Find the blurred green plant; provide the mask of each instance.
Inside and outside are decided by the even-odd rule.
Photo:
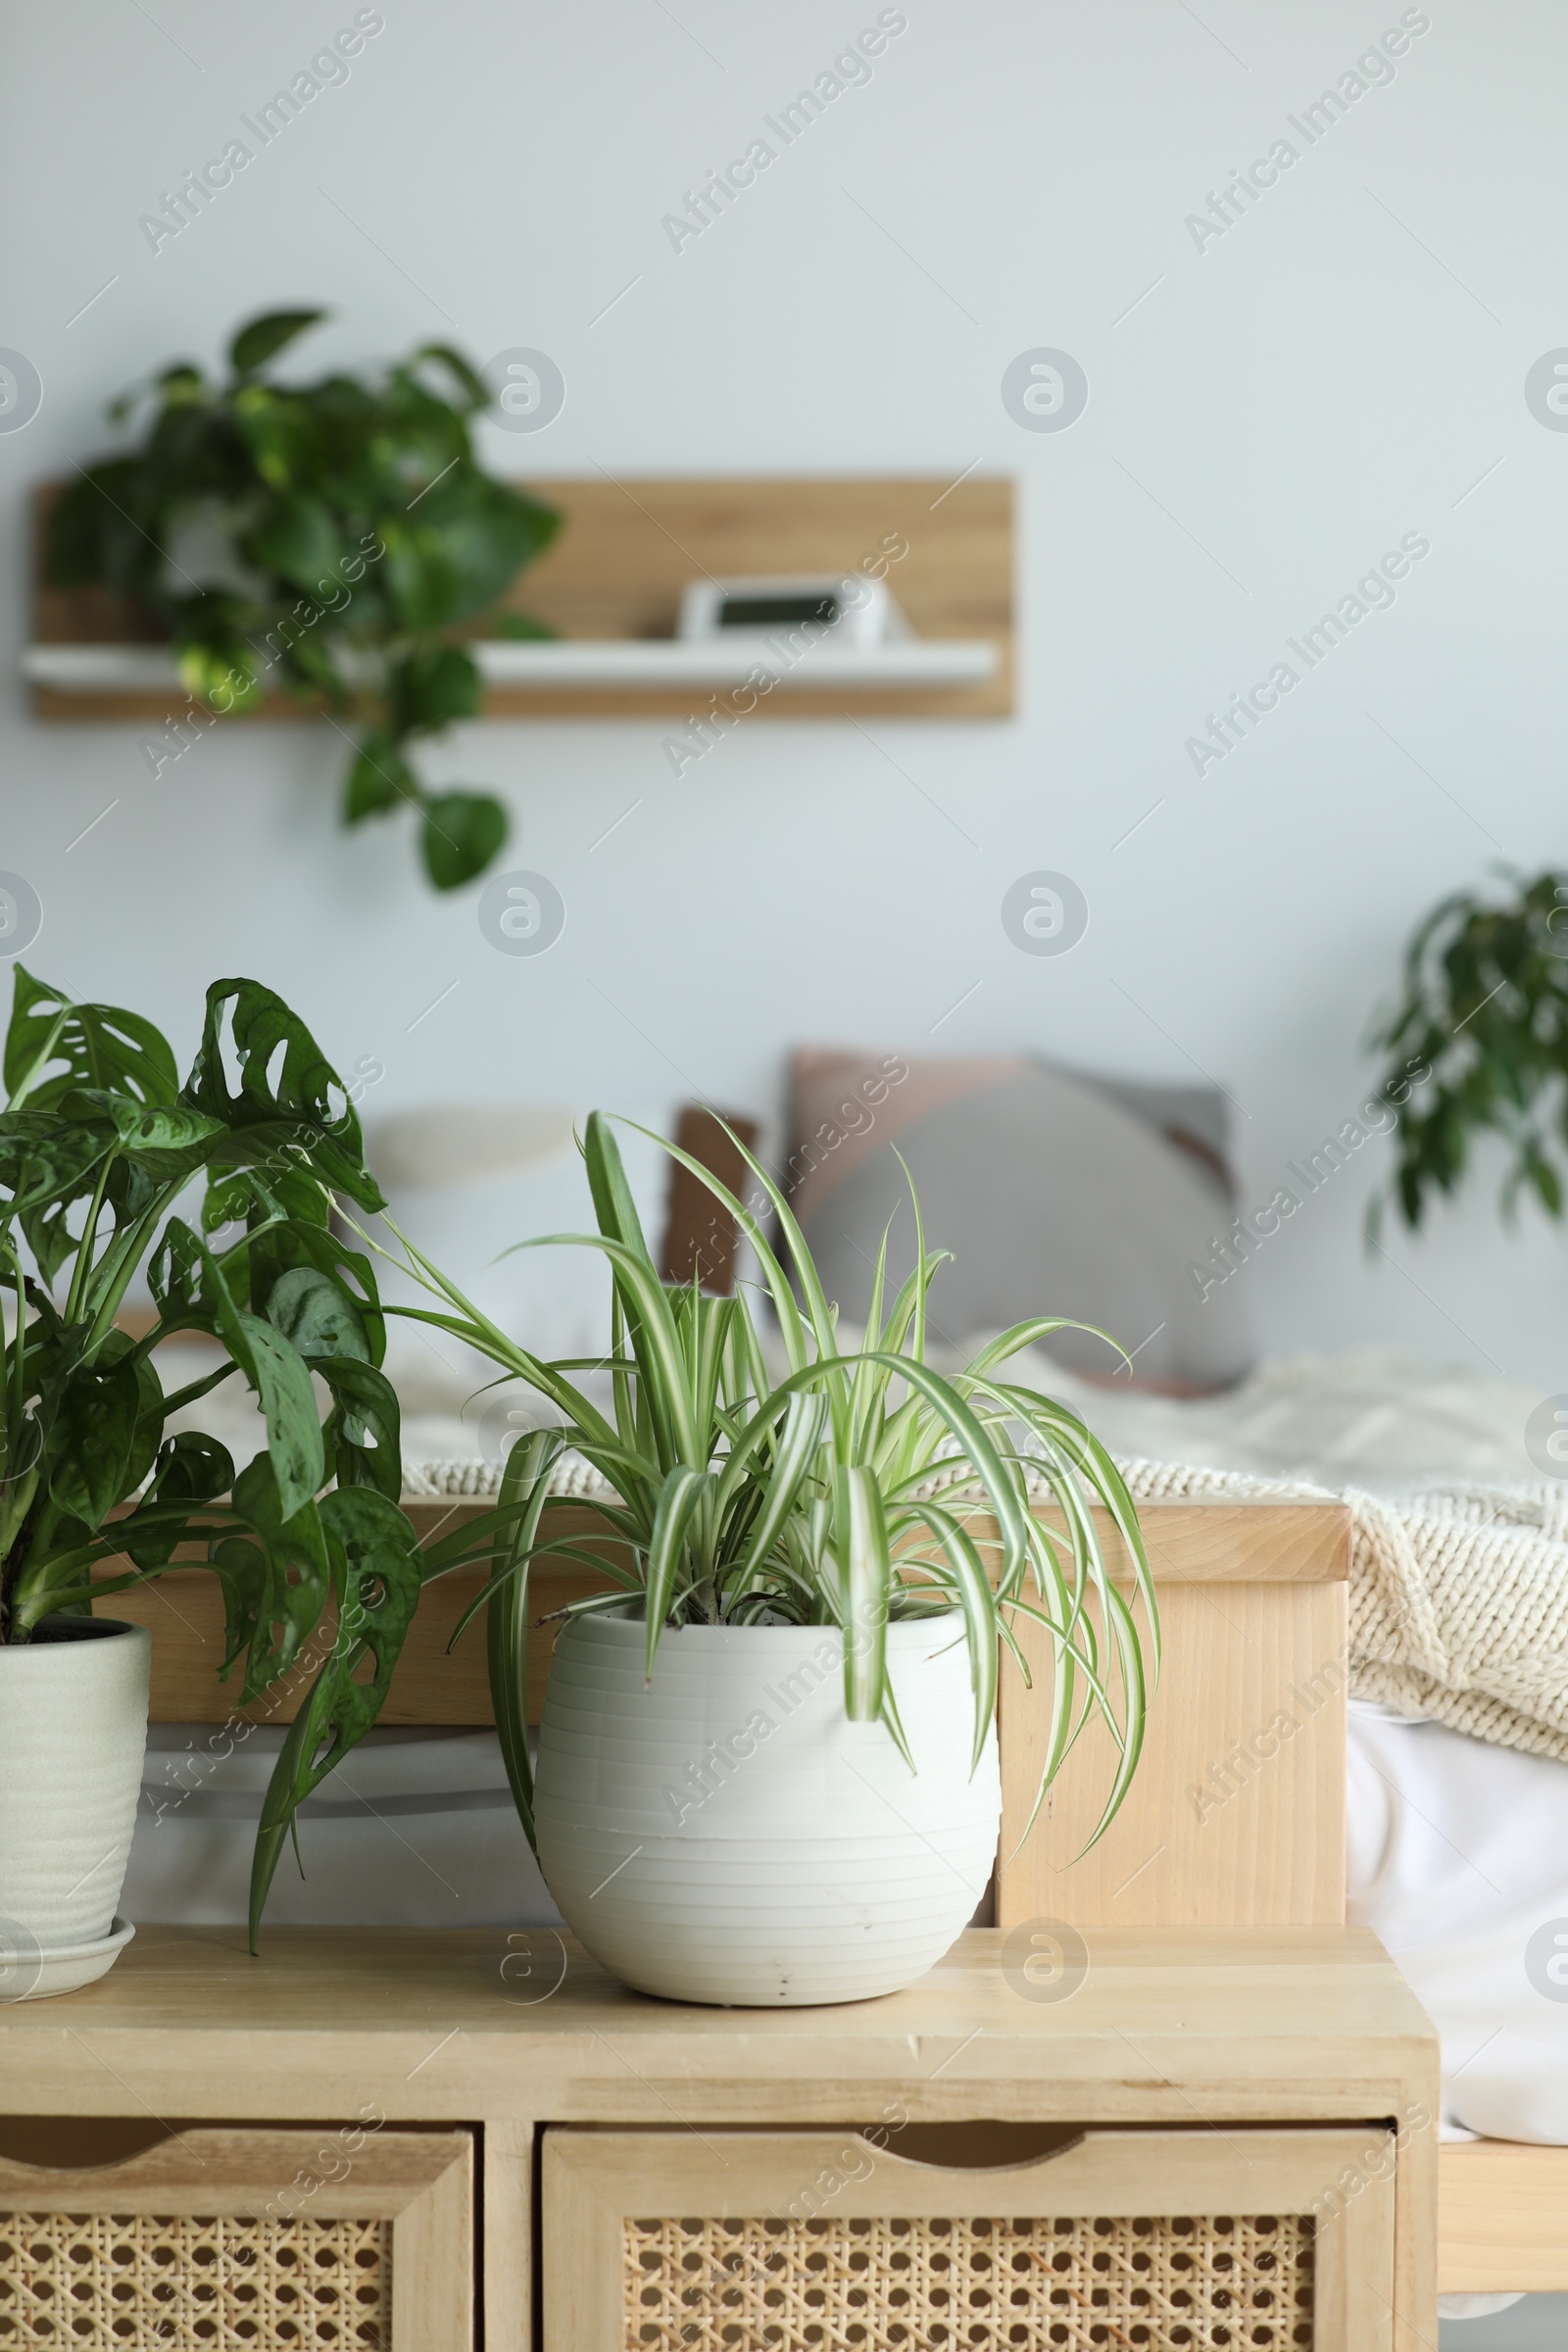
[[[174,642],[184,683],[195,701],[217,712],[253,710],[270,685],[315,702],[353,724],[354,749],[345,779],[343,820],[349,826],[410,807],[421,814],[423,864],[436,889],[451,890],[480,874],[506,842],[508,815],[496,797],[469,787],[426,788],[411,760],[411,747],[478,712],[482,685],[472,654],[456,632],[488,612],[558,533],[558,512],[485,472],[472,452],[471,422],[492,397],[468,362],[447,345],[425,345],[372,382],[340,373],[299,385],[269,380],[269,366],[325,313],[304,309],[255,317],[232,339],[227,382],[214,385],[192,362],[177,363],[112,404],[110,420],[122,423],[152,404],[136,447],[84,467],[51,510],[45,555],[46,580],[58,588],[99,587],[128,602]],[[543,639],[554,633],[522,613],[500,615],[491,634]]]
[[[1513,890],[1497,905],[1465,890],[1444,900],[1419,925],[1405,952],[1401,1002],[1370,1039],[1374,1049],[1396,1057],[1386,1085],[1400,1084],[1409,1096],[1396,1136],[1397,1164],[1391,1192],[1407,1226],[1417,1228],[1433,1196],[1452,1197],[1466,1175],[1474,1146],[1487,1135],[1499,1136],[1510,1157],[1499,1195],[1503,1215],[1512,1217],[1521,1190],[1529,1190],[1553,1219],[1562,1216],[1568,1149],[1568,873],[1547,869],[1530,880],[1508,868],[1497,869]],[[1410,1090],[1409,1069],[1428,1067],[1417,1098]],[[1374,1200],[1368,1223],[1375,1235],[1383,1202]]]

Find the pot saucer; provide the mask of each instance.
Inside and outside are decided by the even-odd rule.
[[[50,1997],[78,1989],[104,1976],[135,1933],[134,1926],[116,1916],[108,1936],[90,1942],[39,1947],[30,1937],[12,1930],[8,1937],[0,1928],[0,2003]]]

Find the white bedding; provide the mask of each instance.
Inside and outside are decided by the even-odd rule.
[[[1432,1362],[1400,1348],[1369,1347],[1332,1356],[1302,1356],[1266,1361],[1234,1388],[1211,1396],[1180,1399],[1141,1393],[1120,1380],[1092,1386],[1031,1356],[1019,1357],[1016,1377],[1031,1378],[1074,1407],[1114,1455],[1303,1480],[1330,1488],[1352,1487],[1383,1495],[1407,1494],[1427,1485],[1538,1483],[1543,1474],[1524,1448],[1525,1424],[1541,1400],[1539,1393],[1492,1374]]]
[[[1401,1968],[1439,2031],[1442,2048],[1441,2130],[1445,2138],[1479,2136],[1551,2144],[1568,2143],[1568,1763],[1487,1744],[1437,1723],[1417,1721],[1352,1700],[1348,1740],[1348,1915],[1376,1933]],[[1519,2300],[1507,2294],[1444,2296],[1439,2306],[1445,2320],[1480,2318]]]
[[[1370,1927],[1395,1956],[1440,2031],[1443,2047],[1443,2121],[1450,2131],[1546,2143],[1568,2143],[1568,1765],[1476,1741],[1440,1725],[1399,1718],[1351,1702],[1348,1792],[1348,1894],[1350,1919]]]
[[[1540,1399],[1536,1393],[1494,1376],[1426,1361],[1400,1348],[1369,1348],[1335,1356],[1291,1358],[1265,1363],[1235,1388],[1213,1396],[1180,1400],[1134,1390],[1124,1382],[1090,1383],[1029,1351],[1015,1359],[1014,1377],[1033,1381],[1078,1410],[1114,1454],[1157,1461],[1180,1461],[1392,1494],[1434,1482],[1537,1482],[1542,1474],[1524,1450],[1524,1426]],[[404,1405],[404,1457],[412,1466],[479,1458],[499,1464],[508,1435],[506,1401],[476,1393],[491,1373],[477,1358],[463,1362],[455,1346],[440,1335],[428,1344],[405,1339],[388,1366]],[[231,1381],[179,1419],[220,1437],[243,1463],[262,1444],[261,1423],[244,1390]],[[212,1366],[210,1352],[171,1348],[159,1352],[167,1387]]]

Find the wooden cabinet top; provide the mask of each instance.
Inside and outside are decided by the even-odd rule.
[[[1402,1977],[1369,1932],[1352,1929],[1093,1930],[1082,1979],[1023,1978],[1024,1932],[970,1931],[942,1964],[908,1991],[864,2003],[772,2011],[711,2009],[632,1994],[553,1931],[269,1930],[254,1961],[239,1929],[145,1928],[99,1984],[64,1998],[0,2006],[0,2112],[266,2120],[354,2115],[369,2102],[405,2121],[580,2120],[657,2125],[871,2121],[890,2097],[920,2119],[1185,2121],[1373,2116],[1436,2093],[1437,2036]]]

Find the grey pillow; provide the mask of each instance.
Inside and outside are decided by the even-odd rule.
[[[1102,1328],[1132,1355],[1141,1382],[1207,1390],[1236,1381],[1255,1358],[1239,1285],[1211,1286],[1205,1299],[1187,1270],[1231,1224],[1222,1097],[1216,1091],[1103,1082],[1020,1058],[906,1061],[902,1057],[804,1051],[793,1057],[792,1203],[828,1290],[849,1321],[864,1322],[882,1231],[893,1218],[889,1273],[894,1288],[914,1263],[914,1228],[901,1153],[918,1192],[927,1245],[955,1252],[932,1286],[930,1318],[937,1337],[955,1347],[1036,1314],[1060,1314]],[[1053,1357],[1075,1370],[1108,1377],[1122,1367],[1119,1355],[1090,1333],[1061,1332],[1045,1344]]]

